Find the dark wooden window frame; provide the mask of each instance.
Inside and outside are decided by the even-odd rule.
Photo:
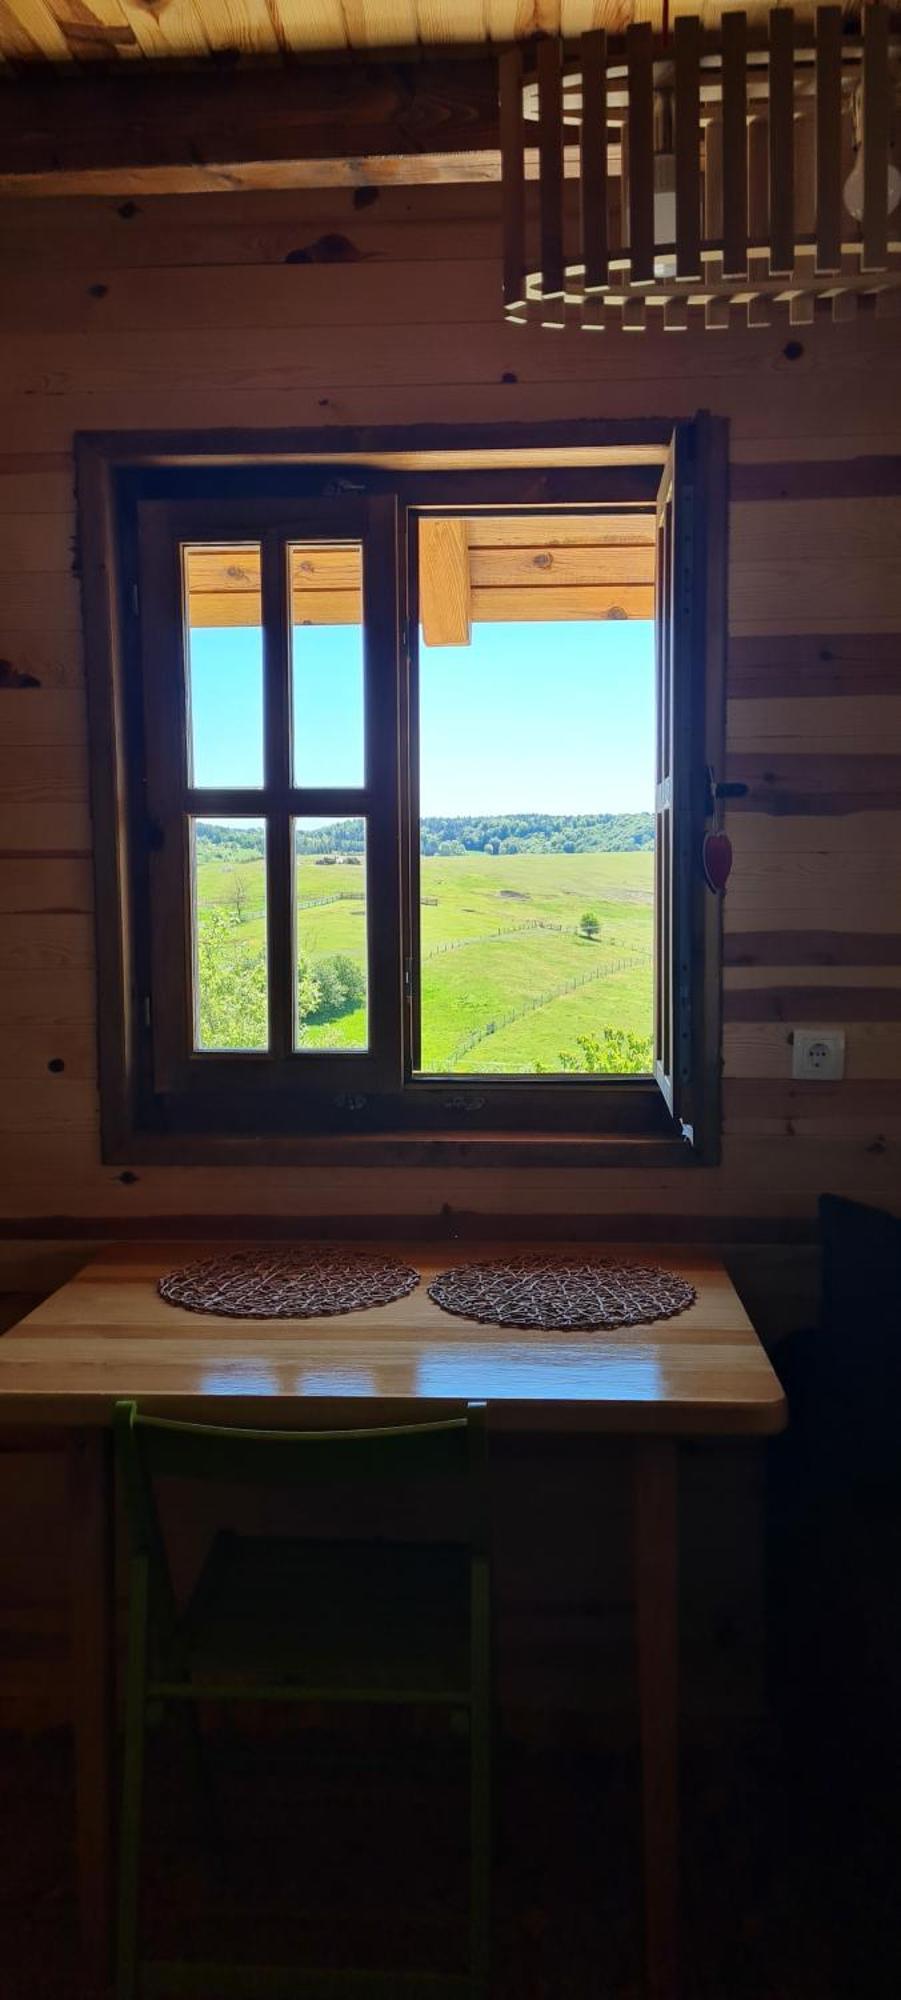
[[[314,1094],[322,1104],[343,1091],[389,1093],[400,1084],[399,912],[390,898],[382,898],[378,925],[369,927],[369,1045],[365,1053],[298,1055],[293,1048],[293,876],[290,826],[294,818],[351,816],[365,820],[367,887],[390,878],[398,851],[398,622],[394,496],[354,494],[292,503],[227,499],[136,499],[140,605],[153,611],[141,618],[142,684],[149,846],[147,865],[151,941],[150,1020],[154,1084],[188,1120],[208,1124],[223,1102],[231,1099],[239,1119],[247,1103],[254,1121],[261,1092],[288,1102]],[[263,660],[264,772],[260,788],[195,787],[188,781],[183,590],[178,555],[182,544],[247,540],[260,545]],[[201,1052],[190,1047],[192,921],[185,821],[200,816],[261,819],[265,822],[270,1044],[266,1052]],[[362,547],[365,736],[367,761],[363,784],[355,787],[297,786],[292,777],[291,664],[287,546],[319,539],[350,542]]]
[[[728,426],[702,413],[691,424],[660,421],[430,430],[211,435],[83,434],[76,442],[89,712],[97,922],[99,1048],[103,1154],[109,1163],[377,1162],[661,1165],[715,1162],[719,1148],[720,904],[702,881],[701,846],[713,804],[707,773],[722,770]],[[399,642],[415,606],[415,578],[390,554],[409,538],[393,535],[393,512],[514,511],[606,503],[658,511],[658,533],[669,534],[671,690],[679,740],[679,797],[671,817],[667,1055],[657,1037],[654,1079],[436,1078],[412,1075],[413,1020],[403,966],[416,956],[412,663]],[[286,830],[290,813],[365,811],[374,840],[369,896],[393,870],[398,887],[370,931],[371,1037],[366,1056],[292,1055],[288,1023],[275,1017],[273,1055],[180,1057],[171,1023],[185,1018],[184,957],[168,1002],[154,989],[151,876],[160,866],[159,829],[148,811],[147,754],[142,688],[140,568],[156,541],[168,611],[164,644],[181,646],[180,599],[158,530],[167,511],[196,540],[235,529],[237,502],[244,507],[242,537],[303,536],[327,508],[343,524],[355,519],[379,560],[364,562],[382,630],[395,632],[394,658],[367,656],[367,727],[372,754],[363,791],[344,801],[290,787],[286,734],[270,664],[265,662],[266,808]],[[458,470],[400,470],[388,461],[450,450],[479,460]],[[268,889],[282,915],[286,909],[286,838],[268,862]],[[284,649],[286,613],[275,609],[274,570],[264,551],[263,583],[275,645]],[[185,938],[183,870],[174,892]],[[160,1066],[159,1010],[162,1004],[166,1061]],[[667,529],[663,491],[677,494]],[[239,810],[261,812],[244,794]],[[540,463],[549,452],[570,463]]]

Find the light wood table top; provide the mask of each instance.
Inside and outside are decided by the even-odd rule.
[[[682,1273],[698,1290],[695,1305],[671,1320],[597,1333],[529,1332],[469,1322],[443,1313],[428,1297],[427,1284],[436,1273],[455,1264],[523,1251],[523,1243],[399,1244],[386,1246],[421,1272],[422,1283],[410,1296],[387,1306],[324,1319],[234,1320],[171,1307],[157,1295],[159,1276],[200,1256],[240,1245],[162,1241],[108,1247],[0,1340],[0,1422],[78,1425],[107,1423],[116,1398],[133,1397],[158,1411],[214,1421],[300,1426],[336,1418],[348,1424],[376,1399],[384,1416],[392,1405],[408,1420],[445,1401],[486,1400],[494,1428],[670,1435],[765,1434],[781,1429],[785,1414],[782,1389],[719,1259],[670,1247],[598,1246],[602,1255],[661,1265]],[[587,1245],[554,1243],[548,1250],[585,1255]]]

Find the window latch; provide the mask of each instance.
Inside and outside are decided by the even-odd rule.
[[[706,769],[706,789],[705,812],[707,817],[717,819],[717,805],[719,801],[746,797],[748,793],[748,786],[745,782],[717,780],[712,766],[708,765]]]

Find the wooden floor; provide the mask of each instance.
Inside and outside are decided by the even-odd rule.
[[[437,1963],[453,1964],[456,1894],[463,1881],[463,1792],[457,1785],[461,1745],[433,1731],[403,1751],[395,1728],[361,1740],[359,1723],[327,1739],[320,1730],[218,1738],[214,1763],[227,1842],[225,1878],[212,1879],[190,1799],[161,1736],[155,1758],[148,1916],[163,1950],[190,1931],[195,1943],[251,1957],[264,1938],[267,1957],[299,1953],[301,1933],[323,1963],[345,1951],[411,1963],[433,1950]],[[759,1732],[720,1752],[691,1753],[686,1766],[685,2000],[892,2000],[901,1987],[901,1924],[891,1914],[890,1869],[879,1835],[847,1826],[847,1841],[823,1839],[821,1815],[810,1815],[791,1794],[773,1737]],[[639,2000],[636,1775],[629,1756],[589,1752],[576,1744],[552,1752],[507,1745],[501,1760],[504,1802],[497,1876],[498,2000]],[[73,1969],[73,1866],[66,1836],[72,1775],[66,1738],[61,1734],[31,1739],[0,1738],[0,1954],[3,2000],[78,2000]],[[448,1811],[435,1816],[429,1804],[439,1783],[446,1788]]]

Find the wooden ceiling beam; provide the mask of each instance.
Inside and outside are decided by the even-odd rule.
[[[461,518],[423,517],[419,524],[419,577],[420,611],[425,641],[429,647],[469,645],[471,638],[472,616],[472,584],[466,520]]]
[[[473,588],[470,594],[471,624],[498,623],[528,624],[636,619],[651,620],[654,614],[654,586],[610,583],[590,586],[552,585],[540,590],[525,591],[518,587]],[[191,628],[259,628],[259,600],[251,592],[192,592],[190,607]],[[353,590],[321,590],[294,597],[293,621],[296,626],[327,626],[359,624],[359,595]],[[458,636],[432,636],[431,645],[466,644],[462,625],[455,629]]]
[[[244,67],[234,70],[121,67],[117,74],[20,74],[5,91],[0,131],[0,194],[167,193],[332,185],[367,185],[499,178],[497,70],[492,51],[482,57],[307,63],[290,67]]]
[[[585,546],[558,546],[554,548],[534,547],[483,548],[472,551],[470,562],[472,583],[475,588],[517,587],[523,591],[525,602],[533,601],[535,593],[559,584],[571,584],[579,587],[602,584],[645,584],[653,582],[655,570],[655,549],[644,544],[636,548]]]
[[[468,645],[474,623],[528,623],[653,617],[654,571],[653,519],[639,515],[535,514],[514,516],[423,516],[420,522],[420,613],[427,645]],[[258,627],[261,619],[260,556],[257,544],[190,546],[186,551],[187,614],[192,628]],[[362,615],[360,550],[352,544],[297,544],[291,552],[292,622],[297,625],[355,625]]]
[[[580,514],[576,512],[546,516],[533,512],[510,516],[474,515],[467,518],[469,548],[473,551],[478,549],[523,548],[529,550],[584,547],[594,549],[618,547],[654,547],[656,543],[656,523],[652,514]]]

